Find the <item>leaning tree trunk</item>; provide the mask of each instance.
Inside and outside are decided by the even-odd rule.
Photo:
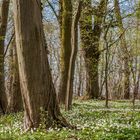
[[[8,99],[8,103],[6,112],[9,113],[17,112],[21,111],[23,106],[22,102],[21,93],[19,78],[19,74],[18,65],[17,57],[16,48],[15,39],[13,39],[10,45],[10,56],[9,65],[10,69],[9,73],[10,77],[10,83],[8,91],[9,93],[7,99]]]
[[[123,55],[124,65],[124,99],[129,99],[130,97],[130,81],[129,77],[131,72],[130,73],[129,60],[129,56],[126,42],[125,33],[124,34],[125,30],[123,24],[120,10],[119,1],[117,0],[115,0],[114,3],[116,17],[118,24],[119,29],[121,34],[123,34],[121,38],[121,45],[124,56]]]
[[[5,90],[5,85],[4,70],[4,43],[6,32],[7,24],[8,20],[9,4],[10,1],[8,0],[4,0],[2,1],[0,20],[1,18],[0,25],[0,104],[1,108],[3,111],[3,113],[5,113],[7,104],[7,102]]]
[[[101,33],[102,29],[101,31],[102,19],[103,17],[107,6],[106,5],[106,0],[101,0],[100,4],[99,5],[94,14],[94,27],[91,25],[93,25],[92,20],[92,15],[93,11],[91,5],[91,0],[88,0],[84,2],[81,17],[80,24],[80,28],[82,47],[84,52],[84,56],[86,68],[87,74],[87,94],[90,99],[99,97],[99,79],[98,72],[99,54],[100,56],[99,49],[99,44]]]
[[[58,94],[60,103],[61,103],[65,104],[66,94],[67,87],[68,75],[70,59],[71,51],[71,36],[72,20],[72,5],[71,0],[63,0],[61,1],[62,5],[62,21],[61,30],[62,28],[61,33],[61,48],[60,65],[61,65],[60,70],[61,71],[60,74],[60,81],[59,90]]]
[[[25,111],[24,120],[25,128],[29,129],[32,128],[36,128],[39,126],[41,119],[41,110],[47,111],[47,114],[46,123],[51,123],[52,125],[52,121],[54,121],[64,126],[68,125],[61,115],[58,104],[55,89],[52,80],[52,78],[48,61],[47,52],[48,54],[47,48],[44,37],[43,30],[42,18],[41,9],[42,9],[40,0],[13,0],[14,6],[14,15],[15,27],[16,39],[17,51],[19,71],[20,78],[21,90],[24,106]]]

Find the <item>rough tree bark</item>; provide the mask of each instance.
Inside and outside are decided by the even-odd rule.
[[[70,59],[71,51],[71,36],[72,20],[72,4],[71,0],[63,0],[61,1],[62,7],[62,23],[61,30],[62,28],[61,35],[61,47],[60,64],[61,67],[60,68],[61,73],[60,71],[60,81],[59,90],[58,94],[60,103],[65,104],[66,94],[67,87],[68,75]]]
[[[87,94],[90,99],[99,97],[99,91],[98,66],[100,53],[99,52],[99,43],[102,29],[101,28],[102,23],[102,19],[104,15],[106,7],[106,0],[101,0],[99,5],[96,10],[94,8],[94,12],[93,14],[93,9],[91,6],[91,0],[88,0],[84,2],[80,22],[81,38],[82,46],[84,53],[84,57],[86,66],[87,76]],[[93,27],[92,16],[94,13],[94,25]]]
[[[9,4],[10,1],[8,0],[3,0],[2,3],[1,7],[0,24],[0,104],[1,108],[3,111],[3,113],[5,113],[7,104],[7,100],[5,90],[4,69],[4,43],[6,32],[7,24],[8,20]]]
[[[20,78],[21,90],[23,101],[25,113],[24,118],[24,125],[26,129],[36,128],[39,126],[41,119],[41,109],[48,112],[47,113],[46,123],[52,123],[54,121],[59,124],[63,126],[67,126],[69,125],[61,115],[57,100],[56,93],[52,80],[52,78],[48,61],[47,52],[47,47],[45,42],[43,30],[42,19],[41,9],[42,9],[40,0],[13,0],[14,8],[14,13],[15,29],[16,39],[17,51],[19,71]]]

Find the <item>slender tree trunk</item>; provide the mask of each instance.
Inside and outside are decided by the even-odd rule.
[[[81,60],[82,61],[81,57],[82,57],[80,53],[79,60],[78,62],[77,60],[77,68],[79,63],[79,66],[78,70],[79,68],[78,72],[79,80],[78,85],[78,87],[77,94],[79,98],[81,95],[82,83],[83,83],[82,80],[82,66],[81,62],[82,64]]]
[[[72,4],[71,0],[64,0],[60,1],[62,2],[62,28],[61,26],[62,32],[61,30],[62,34],[61,43],[62,44],[61,49],[60,62],[61,68],[60,66],[61,71],[60,78],[59,93],[58,94],[60,103],[61,103],[65,104],[66,94],[67,87],[68,75],[70,59],[71,51],[71,46],[72,48],[71,41],[71,37],[72,21]]]
[[[10,83],[9,94],[7,98],[8,98],[8,104],[6,112],[9,113],[21,111],[23,106],[22,102],[21,93],[20,85],[19,76],[18,64],[17,57],[16,48],[15,39],[13,39],[13,40],[10,47],[10,52],[11,56],[10,56],[11,58],[9,62],[10,64],[9,63],[10,67]]]
[[[52,125],[53,121],[58,124],[62,125],[63,126],[68,126],[68,124],[62,116],[60,112],[60,111],[57,100],[56,93],[52,80],[52,78],[48,61],[47,53],[48,53],[43,31],[42,17],[41,10],[42,9],[40,0],[13,0],[14,8],[14,15],[15,27],[16,39],[17,51],[19,71],[20,78],[21,90],[23,101],[25,113],[24,116],[24,125],[26,129],[36,128],[39,126],[41,119],[41,110],[47,111],[46,118],[46,125]]]
[[[139,87],[140,77],[140,71],[138,74],[138,78],[136,82],[135,82],[133,94],[133,100],[132,98],[133,107],[135,107],[135,101],[139,91]]]
[[[114,3],[116,17],[118,24],[119,29],[121,34],[124,33],[124,34],[122,37],[121,38],[121,44],[122,50],[124,54],[123,58],[124,62],[124,99],[129,99],[130,97],[130,82],[129,78],[130,74],[129,59],[129,57],[128,52],[129,54],[127,47],[125,36],[125,31],[123,24],[120,10],[119,1],[117,0],[115,0]]]
[[[100,56],[99,49],[99,44],[101,33],[102,29],[101,31],[102,20],[105,10],[107,6],[106,4],[106,0],[101,0],[101,1],[97,9],[96,8],[96,13],[94,13],[94,27],[91,25],[93,25],[92,20],[92,15],[93,11],[91,7],[91,0],[88,0],[84,2],[84,4],[83,8],[80,22],[81,36],[82,47],[84,52],[84,57],[86,66],[87,74],[87,94],[89,97],[90,98],[98,98],[99,96],[99,79],[98,72],[99,54]]]
[[[60,41],[63,41],[61,40],[62,38],[62,18],[63,14],[62,16],[63,10],[63,0],[59,0],[59,17],[58,15],[59,19],[60,33]]]
[[[105,32],[104,39],[106,52],[105,55],[105,89],[106,101],[105,105],[108,109],[109,92],[108,87],[108,70],[109,60],[108,62],[109,58],[109,48],[107,38],[107,36],[109,28],[108,26]]]
[[[5,85],[4,70],[4,43],[6,32],[7,24],[8,20],[9,4],[10,1],[8,0],[3,0],[2,2],[1,11],[0,20],[1,18],[0,25],[0,104],[3,111],[3,114],[6,110],[7,102],[5,90]]]
[[[72,105],[73,89],[74,74],[75,68],[75,64],[78,48],[78,24],[81,12],[81,9],[82,3],[80,0],[76,14],[73,21],[72,32],[72,49],[70,58],[69,69],[68,74],[67,89],[66,99],[65,106],[66,110],[70,110]]]

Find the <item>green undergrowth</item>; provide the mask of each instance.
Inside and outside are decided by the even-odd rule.
[[[104,101],[80,101],[76,100],[73,104],[73,108],[71,111],[67,112],[66,113],[63,109],[62,112],[63,114],[68,121],[72,124],[76,126],[77,126],[77,130],[72,130],[64,128],[63,129],[57,128],[51,128],[48,130],[43,129],[39,129],[34,132],[32,131],[28,132],[24,132],[22,128],[22,123],[23,113],[14,114],[3,116],[0,117],[0,140],[140,140],[140,101],[136,101],[135,109],[133,109],[132,104],[130,101],[110,101],[109,106],[109,108],[105,108],[104,105]]]

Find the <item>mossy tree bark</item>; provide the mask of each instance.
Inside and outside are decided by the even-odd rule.
[[[60,68],[61,73],[60,71],[60,81],[59,90],[58,94],[60,103],[65,104],[66,96],[67,85],[68,77],[69,65],[70,61],[71,49],[72,45],[71,42],[71,38],[72,22],[72,4],[71,0],[63,0],[61,1],[62,7],[62,17],[61,34],[61,47],[60,64],[61,67]]]
[[[2,0],[0,20],[1,20],[0,23],[0,104],[1,108],[3,111],[3,113],[5,113],[7,105],[7,100],[5,90],[5,85],[4,70],[4,44],[6,32],[7,25],[8,19],[9,6],[10,0]]]
[[[58,105],[55,89],[52,80],[52,78],[48,61],[46,44],[45,42],[43,30],[42,18],[41,9],[42,9],[40,0],[13,0],[14,8],[14,15],[15,27],[16,39],[17,51],[19,71],[20,78],[21,90],[23,101],[25,113],[24,118],[24,125],[26,129],[36,128],[39,126],[41,119],[41,108],[45,111],[47,111],[47,114],[46,123],[51,123],[51,125],[54,120],[57,124],[61,124],[63,126],[68,126],[68,124],[62,116]]]
[[[99,91],[98,66],[100,53],[99,52],[99,43],[102,30],[101,27],[103,20],[102,20],[105,13],[105,10],[107,6],[106,3],[107,3],[106,0],[102,0],[96,10],[94,9],[95,12],[93,14],[93,9],[91,6],[91,0],[88,0],[84,2],[80,22],[80,28],[81,40],[82,48],[84,52],[84,57],[86,66],[87,76],[87,94],[90,99],[96,98],[96,100],[99,96]],[[93,23],[92,16],[94,16],[94,26]]]

